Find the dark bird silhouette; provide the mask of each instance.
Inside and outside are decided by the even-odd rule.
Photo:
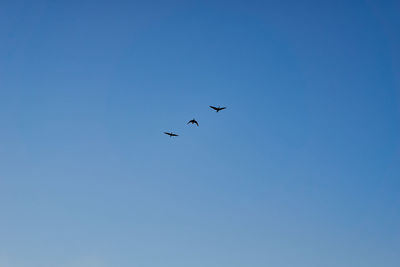
[[[215,112],[218,112],[224,109],[226,109],[226,107],[222,107],[218,106],[219,107],[209,106],[211,108],[215,110],[217,111]]]
[[[187,124],[191,123],[192,124],[197,124],[195,125],[199,126],[198,122],[194,119],[190,120]]]
[[[171,132],[164,132],[164,134],[169,135],[171,137],[180,136]]]

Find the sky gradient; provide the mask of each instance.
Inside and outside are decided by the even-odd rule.
[[[400,90],[400,1],[287,1],[31,1],[0,1],[0,267],[103,267],[126,266],[151,267],[322,267],[398,267],[400,260]],[[215,114],[208,105],[227,106],[226,110]],[[191,118],[196,118],[201,127],[185,125]],[[180,137],[170,139],[163,131],[175,131]]]

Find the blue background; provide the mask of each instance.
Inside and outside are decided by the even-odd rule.
[[[288,1],[16,1],[0,2],[0,267],[107,267],[112,266],[173,267],[266,267],[344,267],[397,267],[400,261],[400,21],[400,1]],[[215,114],[207,105],[228,106],[227,110]],[[185,125],[193,117],[199,121],[200,128]],[[175,131],[180,137],[170,139],[163,131]]]

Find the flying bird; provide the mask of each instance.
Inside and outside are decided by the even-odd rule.
[[[197,124],[195,125],[199,126],[198,122],[194,119],[190,120],[187,124],[191,123],[192,124]]]
[[[164,134],[169,135],[171,137],[173,137],[178,136],[178,135],[171,132],[164,132]]]
[[[224,109],[226,109],[226,107],[222,107],[218,106],[219,107],[209,106],[211,108],[215,110],[217,111],[215,112],[218,112]]]

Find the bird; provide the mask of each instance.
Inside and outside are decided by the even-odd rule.
[[[226,109],[226,107],[222,107],[218,106],[219,107],[209,106],[211,108],[215,110],[217,111],[215,112],[218,112],[224,109]]]
[[[164,132],[164,134],[169,135],[171,137],[180,136],[171,132]]]
[[[199,126],[198,122],[194,119],[190,120],[187,124],[191,123],[192,124],[197,124],[195,125]]]

